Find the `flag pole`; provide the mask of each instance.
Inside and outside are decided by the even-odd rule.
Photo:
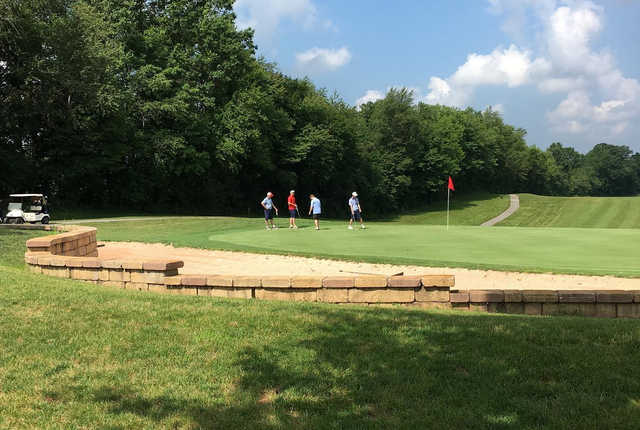
[[[449,227],[449,210],[450,192],[450,188],[448,188],[447,208],[447,217],[446,228],[448,231]]]

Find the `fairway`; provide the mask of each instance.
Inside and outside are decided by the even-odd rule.
[[[368,262],[535,272],[549,272],[575,274],[610,275],[640,277],[637,257],[640,253],[640,230],[632,229],[523,228],[491,228],[464,226],[451,227],[448,231],[443,226],[410,225],[393,222],[368,223],[366,230],[347,230],[345,222],[323,221],[321,231],[312,230],[310,220],[300,220],[302,228],[296,231],[285,229],[265,231],[261,219],[233,218],[195,219],[184,218],[180,219],[123,222],[97,224],[99,240],[122,241],[160,242],[176,246],[322,257]]]
[[[510,217],[498,225],[501,226],[562,227],[602,228],[640,228],[640,196],[630,197],[561,197],[541,196],[530,194],[520,194],[520,209]]]

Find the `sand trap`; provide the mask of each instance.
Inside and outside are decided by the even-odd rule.
[[[586,276],[524,273],[461,269],[347,262],[290,256],[255,254],[239,252],[216,251],[188,248],[176,248],[166,245],[129,242],[106,242],[104,247],[99,248],[99,257],[110,258],[174,258],[184,261],[184,268],[179,272],[185,274],[221,274],[269,276],[274,275],[340,275],[375,274],[392,275],[403,271],[405,275],[420,274],[451,274],[456,276],[456,287],[462,289],[545,289],[556,290],[587,289],[640,290],[640,279],[630,279],[605,276]]]

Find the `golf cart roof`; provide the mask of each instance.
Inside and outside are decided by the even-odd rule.
[[[16,197],[20,198],[25,197],[44,197],[43,194],[11,194],[10,197]]]

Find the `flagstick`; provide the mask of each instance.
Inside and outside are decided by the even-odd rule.
[[[449,227],[449,208],[450,192],[450,188],[448,188],[448,192],[447,207],[447,219],[446,228],[448,231]]]

